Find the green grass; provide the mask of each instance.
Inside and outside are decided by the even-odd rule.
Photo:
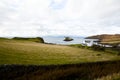
[[[14,40],[4,39],[0,39],[0,62],[1,66],[3,64],[26,64],[24,65],[33,64],[43,65],[60,64],[69,64],[85,62],[95,62],[99,61],[114,60],[119,59],[120,61],[120,56],[114,55],[104,52],[99,52],[86,49],[82,49],[73,47],[57,45],[53,45],[38,43],[30,41],[22,40]]]
[[[5,80],[12,79],[25,80],[29,79],[27,80],[92,80],[96,79],[101,80],[118,80],[120,79],[119,75],[120,71],[120,56],[114,54],[108,53],[110,52],[96,51],[90,50],[89,47],[84,47],[84,48],[80,45],[78,44],[69,46],[55,45],[46,44],[38,43],[35,42],[30,40],[18,40],[10,39],[0,38],[0,78],[1,78]],[[8,65],[2,65],[4,64],[10,64]],[[16,65],[11,65],[11,64],[15,64]],[[112,61],[115,60],[117,61]],[[98,62],[101,61],[103,62]],[[108,78],[111,77],[113,78]]]
[[[95,51],[103,52],[110,53],[116,55],[118,55],[119,57],[120,53],[120,48],[118,47],[113,46],[115,47],[105,47],[97,45],[94,45],[90,47],[88,46],[84,46],[80,44],[71,44],[73,45],[69,45],[69,46],[78,48],[87,49]],[[115,44],[114,43],[114,45],[115,45]]]
[[[112,41],[102,42],[100,43],[107,44],[119,44],[120,42],[120,40],[115,40],[117,41]]]
[[[44,42],[43,38],[39,37],[30,38],[20,37],[15,37],[11,39],[14,40],[19,40],[30,41],[42,43],[44,43]]]

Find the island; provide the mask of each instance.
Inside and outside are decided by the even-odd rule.
[[[70,37],[64,37],[66,38],[62,41],[72,41],[75,40]]]

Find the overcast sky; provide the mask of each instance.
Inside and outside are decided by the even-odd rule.
[[[0,0],[0,35],[1,37],[8,36],[58,36],[63,35],[63,36],[67,35],[76,36],[86,36],[100,34],[120,34],[120,0]]]

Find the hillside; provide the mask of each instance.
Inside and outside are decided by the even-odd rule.
[[[19,37],[15,37],[11,39],[16,40],[20,40],[31,41],[40,43],[44,43],[44,39],[40,37],[31,38]],[[3,39],[4,39],[4,38],[3,37]]]
[[[32,41],[28,39],[29,40],[18,39],[20,40],[12,39],[1,38],[0,41],[0,79],[5,80],[10,80],[8,79],[15,80],[98,80],[95,78],[101,78],[107,75],[111,77],[114,72],[115,76],[114,78],[113,76],[111,80],[116,80],[120,79],[119,74],[120,76],[120,56],[119,56],[105,52],[100,52],[87,49],[78,48],[74,47],[59,45],[53,45],[41,43],[39,43],[33,40]],[[108,79],[104,79],[106,80],[110,80],[110,78]]]
[[[93,62],[100,61],[111,60],[120,59],[119,56],[118,56],[103,52],[98,52],[90,50],[77,48],[67,46],[55,45],[45,44],[28,41],[18,40],[1,39],[0,42],[0,64],[41,64],[39,65],[45,64],[43,65],[48,64],[68,64],[84,62]]]
[[[86,39],[101,39],[99,40],[103,43],[120,43],[120,34],[103,34],[101,35],[97,35],[86,37]]]

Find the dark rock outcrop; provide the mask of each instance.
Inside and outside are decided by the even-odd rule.
[[[72,41],[73,39],[69,37],[65,37],[64,41]]]

